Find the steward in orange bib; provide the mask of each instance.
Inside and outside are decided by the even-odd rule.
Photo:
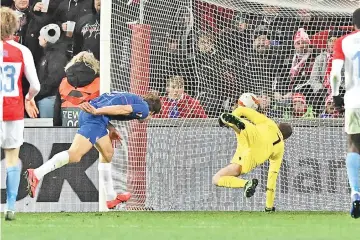
[[[99,70],[100,70],[99,62],[92,53],[86,52],[81,52],[73,58],[65,68],[66,77],[61,81],[55,103],[53,122],[54,126],[75,127],[78,127],[78,119],[80,110],[79,105],[84,102],[90,100],[99,96],[100,88]]]

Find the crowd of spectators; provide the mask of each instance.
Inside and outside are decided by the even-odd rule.
[[[259,96],[261,111],[272,117],[291,118],[337,118],[342,116],[334,109],[330,95],[329,73],[330,75],[334,43],[337,39],[353,30],[350,17],[313,12],[305,10],[288,9],[267,5],[247,6],[250,11],[239,12],[217,6],[201,1],[195,1],[192,14],[183,10],[182,21],[176,23],[170,33],[168,46],[170,59],[169,69],[185,79],[185,90],[191,95],[198,98],[208,117],[217,117],[219,113],[231,109],[241,94],[247,92],[251,92]],[[190,32],[186,26],[193,26]],[[195,73],[190,66],[196,66]],[[190,49],[184,54],[184,48]]]
[[[48,5],[41,0],[1,0],[1,6],[9,7],[13,9],[19,18],[19,28],[13,39],[29,48],[33,55],[36,68],[39,79],[41,85],[41,89],[35,100],[39,110],[39,118],[54,118],[54,126],[69,126],[69,123],[61,121],[68,111],[64,111],[68,95],[74,95],[79,99],[89,100],[87,95],[95,96],[99,94],[99,84],[94,84],[91,88],[91,92],[79,91],[84,85],[84,81],[88,84],[92,83],[99,75],[100,33],[100,0],[52,0],[48,1]],[[29,87],[27,80],[23,78],[23,92],[25,97]],[[67,95],[61,94],[66,91],[70,92]],[[68,81],[68,85],[63,83]]]
[[[166,47],[166,65],[165,90],[154,89],[162,95],[163,109],[157,118],[199,118],[216,117],[222,112],[231,110],[242,93],[251,92],[257,95],[260,101],[260,111],[272,117],[297,118],[336,118],[342,116],[334,109],[330,93],[329,75],[331,70],[331,65],[333,46],[336,39],[352,31],[350,17],[323,15],[304,10],[284,9],[279,7],[260,5],[249,11],[237,11],[217,6],[198,0],[194,0],[192,9],[184,7],[178,9],[175,15],[176,21],[167,29],[160,29],[166,32],[167,40],[163,43]],[[99,95],[100,16],[101,0],[50,0],[48,7],[40,0],[1,0],[1,5],[10,7],[18,14],[20,26],[14,39],[29,48],[33,54],[42,89],[36,99],[41,118],[54,118],[54,126],[77,126],[77,114],[74,102],[86,101]],[[24,94],[27,90],[26,81],[23,82]],[[128,2],[135,6],[139,1]]]

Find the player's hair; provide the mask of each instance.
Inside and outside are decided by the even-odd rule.
[[[150,112],[154,112],[154,114],[158,114],[160,112],[161,108],[161,102],[160,98],[157,94],[151,93],[149,93],[142,97],[145,99],[143,100],[147,102],[149,106],[149,110]]]
[[[356,9],[353,13],[353,25],[358,29],[360,29],[360,8]]]
[[[15,34],[18,28],[18,18],[15,12],[11,9],[7,7],[2,7],[0,8],[1,24],[1,40],[4,40]]]
[[[184,87],[185,81],[183,77],[181,76],[174,76],[170,77],[167,81],[167,87],[170,87],[171,83],[172,84],[176,85],[180,87]]]
[[[288,138],[292,135],[293,131],[291,125],[287,123],[281,123],[277,125],[279,126],[278,127],[281,132],[283,136],[284,140]]]
[[[87,66],[92,69],[95,73],[95,74],[99,74],[100,70],[100,64],[98,60],[94,57],[93,53],[86,51],[82,51],[72,58],[69,63],[65,66],[65,71],[67,71],[70,67],[76,63],[82,62]]]

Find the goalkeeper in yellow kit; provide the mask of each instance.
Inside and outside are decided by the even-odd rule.
[[[244,197],[252,197],[258,184],[258,179],[246,180],[237,177],[240,175],[248,173],[255,168],[268,160],[270,162],[266,192],[266,206],[265,211],[270,212],[275,211],[274,202],[277,177],[281,166],[284,153],[284,140],[291,136],[292,132],[292,127],[286,123],[281,123],[278,125],[272,120],[268,118],[264,115],[252,109],[244,107],[238,107],[231,113],[223,113],[219,118],[219,124],[223,127],[230,127],[236,132],[237,144],[237,148],[230,164],[217,172],[213,177],[213,184],[221,187],[236,188],[244,188]]]

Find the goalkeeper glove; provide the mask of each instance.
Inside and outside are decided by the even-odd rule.
[[[333,99],[335,107],[338,111],[339,113],[343,113],[345,111],[344,106],[344,101],[343,97],[339,96],[333,96]]]
[[[265,208],[265,212],[268,213],[276,212],[275,211],[275,207],[271,207],[273,208]]]

